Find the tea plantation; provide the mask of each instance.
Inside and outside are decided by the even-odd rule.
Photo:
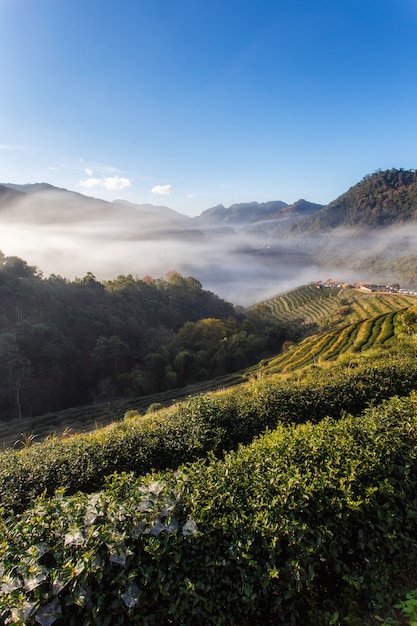
[[[159,398],[166,407],[146,413],[146,405],[126,412],[124,419],[87,433],[25,442],[23,449],[6,449],[0,456],[0,618],[4,624],[79,625],[269,625],[413,624],[413,594],[405,594],[416,588],[417,528],[417,377],[416,346],[412,327],[404,325],[405,306],[394,310],[381,310],[364,320],[350,320],[342,328],[316,335],[247,371],[245,383],[242,372],[230,388],[180,399]]]

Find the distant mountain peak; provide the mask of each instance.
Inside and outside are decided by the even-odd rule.
[[[281,213],[287,212],[286,213],[290,212],[295,215],[295,214],[300,215],[309,215],[315,213],[324,207],[323,205],[307,201],[304,199],[299,199],[294,203],[286,207]]]
[[[183,222],[191,221],[191,218],[163,205],[155,205],[147,203],[141,204],[135,203],[122,199],[117,199],[112,201],[112,204],[125,206],[143,212],[149,213],[153,215],[157,215],[165,217],[172,219],[179,220]]]
[[[35,193],[43,191],[66,191],[65,189],[61,189],[54,186],[48,183],[42,182],[44,183],[35,183],[19,184],[7,183],[3,184],[10,189],[12,189],[26,193]]]
[[[279,201],[272,201],[261,203],[252,200],[252,202],[236,203],[232,204],[229,208],[225,208],[223,204],[216,205],[216,206],[206,210],[197,218],[200,221],[221,224],[240,224],[256,222],[266,219],[271,215],[279,211],[288,206],[285,202]]]

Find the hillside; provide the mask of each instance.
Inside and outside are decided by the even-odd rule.
[[[301,375],[259,378],[226,392],[194,397],[148,416],[129,414],[117,425],[85,435],[54,438],[0,455],[0,528],[3,536],[0,545],[0,615],[6,624],[10,615],[23,616],[20,623],[31,626],[51,618],[70,624],[93,619],[103,626],[110,616],[120,625],[145,622],[153,626],[191,624],[250,626],[273,623],[299,626],[348,622],[371,626],[377,617],[393,615],[390,609],[414,583],[416,455],[417,429],[415,397],[407,397],[416,384],[417,374],[410,344],[410,355],[391,352],[335,366],[320,366]]]
[[[149,365],[160,369],[165,380],[168,371],[182,372],[181,387],[173,385],[166,390],[148,386],[148,394],[139,384],[143,385],[145,372],[136,366],[130,376],[122,374],[125,396],[118,396],[113,362],[109,361],[110,382],[95,399],[95,403],[61,410],[58,405],[47,413],[40,411],[31,416],[23,415],[21,420],[0,421],[0,446],[25,445],[25,441],[40,441],[46,437],[94,430],[120,420],[127,411],[135,410],[144,413],[153,405],[168,406],[179,399],[242,383],[249,377],[291,372],[309,365],[335,361],[346,353],[352,358],[370,349],[394,345],[403,330],[401,319],[403,311],[417,304],[417,296],[398,293],[367,293],[358,289],[343,289],[334,283],[332,287],[318,289],[316,285],[305,285],[275,297],[248,310],[244,327],[255,326],[280,337],[280,343],[286,340],[283,350],[277,354],[272,350],[273,342],[262,360],[260,352],[250,354],[254,364],[240,370],[245,346],[258,350],[266,344],[257,339],[248,341],[248,335],[238,330],[238,321],[234,321],[232,333],[219,323],[195,324],[187,322],[175,340],[152,355]],[[200,382],[195,381],[198,364],[204,355],[206,369],[209,357],[208,348],[213,355],[211,359],[218,365],[220,358],[229,360],[230,374],[203,376]],[[38,359],[43,359],[44,350],[52,347],[45,346],[34,359],[33,351],[24,355],[31,358],[34,370],[30,378],[22,383],[22,407],[26,408],[25,399],[33,384],[33,374],[40,375]],[[94,371],[87,372],[88,362],[79,361],[79,365],[92,385]],[[38,404],[46,383],[38,378]],[[174,351],[168,366],[167,348],[169,344]],[[86,398],[78,388],[77,397],[79,401]],[[129,378],[135,386],[128,388]],[[56,358],[60,352],[55,344]],[[205,339],[200,333],[205,328]],[[215,347],[219,340],[218,355]],[[224,332],[230,334],[225,341]],[[67,384],[71,381],[67,373]],[[32,334],[39,325],[32,328]]]
[[[18,257],[0,256],[0,420],[21,419],[88,403],[110,402],[119,398],[146,396],[232,373],[256,362],[263,355],[275,352],[289,336],[272,320],[268,320],[236,310],[233,305],[207,290],[194,278],[171,270],[163,279],[146,276],[141,279],[126,274],[101,283],[91,272],[73,281],[54,275],[44,279],[42,273]]]
[[[23,193],[19,191],[4,185],[0,184],[0,207],[6,206],[15,201],[24,197]]]
[[[413,170],[392,170],[379,171],[365,177],[345,193],[324,207],[312,216],[307,218],[296,226],[299,231],[317,232],[340,227],[356,227],[373,228],[394,225],[416,220],[417,214],[417,172]]]
[[[415,587],[417,443],[415,336],[417,332],[417,297],[411,294],[366,292],[329,282],[323,285],[306,285],[266,301],[246,313],[240,328],[238,318],[228,322],[233,331],[225,356],[241,346],[250,324],[266,322],[289,327],[306,339],[285,346],[279,354],[229,376],[162,393],[54,412],[30,420],[14,421],[0,428],[0,437],[16,445],[0,454],[0,618],[6,624],[96,623],[105,626],[110,619],[121,626],[146,623],[150,626],[215,626],[275,624],[302,626],[354,623],[370,626],[399,614],[390,608]],[[126,308],[141,284],[127,276],[102,286],[90,275],[80,284],[69,284],[84,308],[92,288],[103,298],[110,285]],[[228,305],[205,295],[195,280],[173,274],[168,281],[158,280],[158,289],[186,300],[197,297],[228,312]],[[221,327],[214,319],[185,323],[179,345],[198,338],[206,343]],[[15,271],[27,282],[20,296],[29,294],[36,303],[34,280],[41,286],[44,280],[20,260],[3,260],[3,275]],[[3,310],[3,323],[11,311]],[[152,302],[159,293],[151,289]]]
[[[364,289],[347,286],[343,287],[340,283],[332,281],[326,283],[308,284],[286,292],[256,305],[250,309],[267,318],[291,326],[298,337],[302,338],[306,335],[326,330],[337,329],[356,322],[390,312],[394,312],[414,305],[417,301],[416,296],[408,293],[382,291],[368,292]]]
[[[290,229],[299,232],[320,232],[340,227],[354,228],[359,227],[364,228],[386,227],[415,220],[417,215],[417,174],[415,170],[392,170],[379,171],[367,176],[340,196],[325,206],[301,200],[289,205],[280,201],[261,203],[256,202],[235,204],[226,209],[222,204],[206,210],[197,218],[193,218],[199,223],[222,224],[254,224],[265,221],[279,222],[271,225],[276,229],[278,225],[285,230]]]
[[[403,320],[406,312],[410,310],[414,311],[417,304],[417,296],[404,293],[375,292],[367,293],[360,289],[344,288],[335,283],[328,283],[326,287],[319,288],[315,285],[306,285],[280,295],[254,307],[259,314],[276,319],[292,327],[294,336],[298,335],[300,340],[296,343],[289,343],[282,353],[246,370],[252,375],[261,375],[283,374],[301,369],[307,366],[323,364],[337,360],[342,357],[353,359],[359,354],[364,354],[368,351],[397,345],[399,338],[407,333]]]

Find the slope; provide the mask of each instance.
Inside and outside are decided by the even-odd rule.
[[[329,204],[313,215],[306,218],[298,224],[297,230],[301,231],[316,232],[341,226],[348,227],[379,227],[402,223],[416,219],[417,203],[417,170],[401,170],[393,169],[375,172],[374,174],[365,176],[362,180]]]
[[[338,287],[319,289],[312,285],[304,285],[297,289],[280,295],[257,306],[263,313],[292,326],[294,336],[300,336],[300,343],[290,344],[279,354],[241,371],[184,387],[146,396],[125,398],[99,404],[82,406],[6,423],[0,421],[0,444],[2,448],[13,446],[22,447],[46,438],[97,430],[121,419],[130,411],[136,411],[143,414],[152,409],[173,404],[182,399],[240,384],[259,375],[266,376],[291,372],[312,364],[328,363],[347,353],[353,358],[371,348],[392,345],[396,340],[396,332],[401,331],[399,314],[417,302],[416,296],[385,293],[366,293],[353,289],[344,290]]]
[[[291,326],[300,338],[313,333],[338,328],[388,312],[392,312],[411,306],[417,302],[416,296],[408,294],[386,292],[382,291],[368,293],[358,288],[347,287],[343,289],[341,283],[329,282],[323,286],[313,284],[303,285],[298,288],[282,293],[251,308],[267,318],[271,318]]]

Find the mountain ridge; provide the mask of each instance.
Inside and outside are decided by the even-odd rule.
[[[97,203],[108,209],[112,207],[122,207],[153,215],[191,227],[253,225],[263,221],[288,222],[284,228],[297,232],[317,232],[343,226],[351,228],[387,226],[417,220],[417,171],[391,168],[390,170],[378,170],[372,174],[368,174],[361,180],[328,204],[324,205],[300,199],[291,204],[279,200],[242,202],[234,203],[228,207],[219,204],[204,210],[198,215],[191,217],[166,206],[147,203],[133,203],[121,198],[111,202],[44,183],[22,184],[0,183],[0,202],[10,201],[27,196],[38,196],[43,193],[47,197],[54,193],[59,193],[62,198],[75,199],[90,204]]]
[[[416,288],[417,196],[417,176],[415,171],[390,169],[369,175],[326,206],[301,199],[291,204],[280,201],[236,203],[228,207],[218,205],[193,218],[163,206],[131,203],[120,199],[110,202],[41,183],[33,185],[0,186],[0,221],[2,228],[0,247],[8,255],[20,256],[47,273],[56,273],[72,277],[82,275],[88,270],[101,279],[120,274],[159,276],[172,269],[195,277],[210,290],[239,304],[248,305],[300,283],[317,280],[317,276],[337,271],[342,280],[349,282],[359,275],[365,280],[379,284],[397,282]]]
[[[400,224],[417,219],[417,170],[392,169],[388,170],[379,170],[367,176],[351,187],[347,191],[302,222],[296,225],[296,230],[306,230],[314,232],[340,227],[373,227],[390,226],[394,224]]]

